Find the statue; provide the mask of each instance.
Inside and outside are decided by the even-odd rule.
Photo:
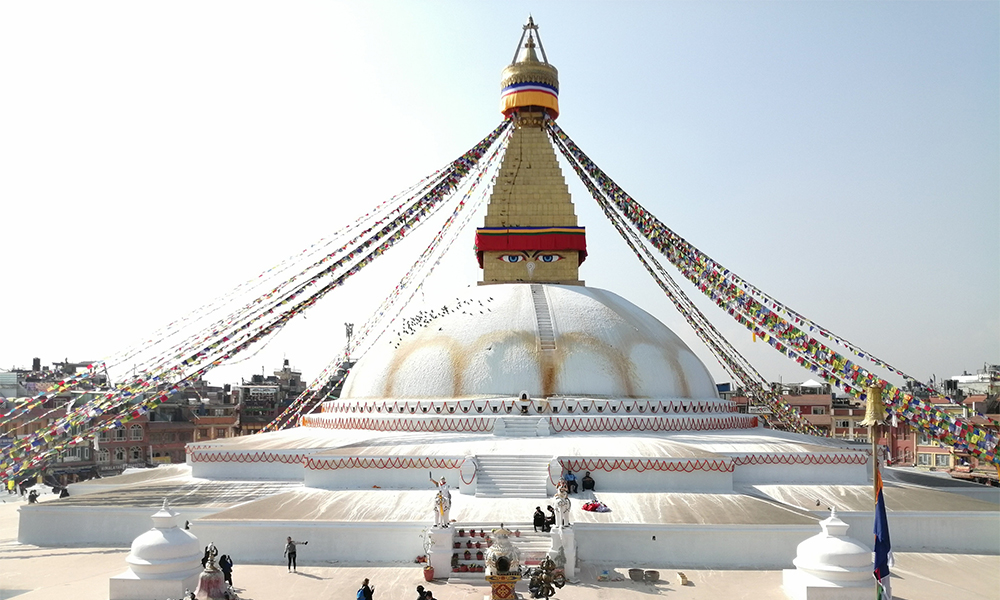
[[[564,574],[558,569],[552,559],[547,556],[542,561],[539,566],[531,571],[529,583],[529,590],[534,598],[549,598],[555,595],[557,587],[561,589],[565,584],[566,580]]]
[[[555,496],[556,514],[555,528],[570,527],[569,516],[571,505],[571,501],[568,495],[567,488],[564,480],[559,482]]]
[[[434,527],[445,528],[449,526],[450,520],[451,496],[445,477],[442,477],[439,482],[433,478],[432,474],[429,473],[431,482],[439,489],[434,500]]]

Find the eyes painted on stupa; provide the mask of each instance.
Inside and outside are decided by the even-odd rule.
[[[552,263],[565,259],[561,254],[545,251],[535,251],[533,252],[522,252],[515,254],[504,254],[498,257],[498,260],[509,263],[519,263],[533,260],[537,262],[548,263]]]

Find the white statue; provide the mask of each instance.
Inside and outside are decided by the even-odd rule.
[[[569,516],[571,505],[571,501],[568,495],[565,483],[561,481],[557,487],[557,491],[555,495],[555,528],[570,527]]]
[[[442,528],[449,526],[450,520],[451,496],[445,477],[441,477],[440,481],[435,480],[431,474],[430,480],[438,489],[434,502],[434,526]]]

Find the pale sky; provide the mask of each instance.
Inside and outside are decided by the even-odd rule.
[[[921,380],[960,374],[1000,360],[1000,4],[993,2],[190,2],[0,3],[0,233],[4,284],[0,304],[0,368],[109,356],[302,249],[465,152],[499,123],[499,81],[530,12],[539,25],[545,50],[560,74],[560,126],[625,190],[698,248],[782,302]],[[208,377],[219,384],[276,368],[286,356],[310,380],[344,345],[344,321],[363,322],[394,286],[414,254],[391,253],[287,328],[257,355]],[[566,164],[563,168],[591,251],[580,273],[588,285],[612,290],[655,315],[684,338],[720,381],[729,380],[620,240]],[[708,316],[769,380],[802,381],[810,374],[750,335],[684,283]],[[469,229],[428,284],[428,297],[407,312],[439,305],[479,279]]]

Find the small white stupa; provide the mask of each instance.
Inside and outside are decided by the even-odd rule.
[[[876,584],[873,573],[874,567],[871,549],[855,539],[847,536],[849,525],[837,517],[835,509],[831,509],[830,517],[820,522],[822,532],[803,541],[797,547],[797,555],[793,562],[797,569],[783,569],[783,585],[786,595],[793,600],[869,600],[874,597]]]
[[[176,598],[182,596],[186,590],[194,590],[198,580],[198,576],[202,569],[201,562],[202,554],[198,538],[189,532],[176,526],[178,513],[170,509],[165,498],[162,508],[152,516],[153,528],[138,536],[131,545],[131,551],[126,560],[129,566],[126,571],[110,579],[110,600],[160,600],[170,597]]]

